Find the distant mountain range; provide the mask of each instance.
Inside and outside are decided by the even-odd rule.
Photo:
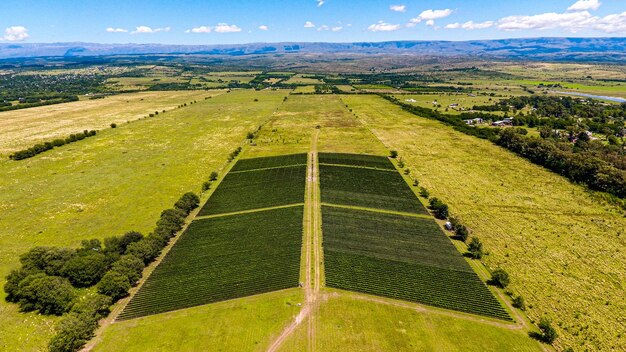
[[[509,59],[569,61],[626,62],[626,38],[525,38],[515,39],[460,41],[402,41],[337,43],[309,42],[259,43],[224,45],[179,45],[157,44],[103,44],[75,42],[71,43],[0,43],[0,59],[32,58],[37,57],[83,57],[125,55],[169,54],[174,55],[182,54],[228,56],[262,55],[300,53],[369,54],[407,54],[437,56],[468,56]]]

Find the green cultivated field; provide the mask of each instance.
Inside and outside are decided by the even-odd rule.
[[[273,168],[300,165],[307,165],[307,153],[302,153],[300,154],[285,155],[270,157],[265,157],[246,159],[240,159],[233,167],[230,172],[244,171],[251,170],[269,168]]]
[[[452,270],[473,273],[473,271],[438,225],[433,219],[424,217],[413,217],[367,211],[326,206],[322,206],[324,241],[324,248],[332,251],[358,254],[388,260],[409,263],[417,263]]]
[[[369,167],[390,170],[395,170],[395,168],[387,157],[370,155],[339,153],[319,153],[319,163],[324,164]]]
[[[528,315],[536,322],[543,316],[550,317],[560,335],[555,344],[560,351],[570,346],[576,350],[608,351],[622,349],[626,344],[624,285],[626,281],[626,219],[620,209],[605,203],[597,196],[586,189],[498,147],[489,142],[459,133],[437,122],[412,115],[378,97],[366,96],[343,96],[344,100],[374,132],[388,148],[397,150],[414,176],[435,196],[446,202],[454,215],[459,217],[484,243],[489,255],[483,260],[490,268],[503,267],[511,276],[510,291],[525,297]]]
[[[302,245],[302,228],[303,206],[289,207],[251,213],[196,220],[192,223],[126,307],[118,319],[124,320],[235,298],[289,288],[298,286],[300,267],[300,249]]]
[[[228,173],[200,212],[200,216],[263,208],[304,202],[304,197],[306,177],[306,165],[267,169]]]
[[[400,174],[395,171],[378,170],[356,167],[320,165],[321,200],[326,203],[374,208],[411,213],[426,213],[426,210],[406,183]]]
[[[140,231],[146,234],[153,229],[161,211],[170,207],[182,193],[193,190],[197,192],[212,170],[220,170],[226,164],[226,156],[244,141],[247,132],[254,129],[270,117],[287,93],[282,91],[234,91],[172,112],[103,131],[94,137],[17,162],[8,160],[0,161],[0,240],[0,286],[4,285],[4,279],[11,269],[18,268],[18,256],[36,245],[78,246],[81,240],[96,237],[100,239],[132,230]],[[42,317],[32,313],[27,314],[19,313],[16,305],[6,303],[2,298],[0,305],[0,349],[10,351],[38,351],[44,349],[51,335],[54,318]]]

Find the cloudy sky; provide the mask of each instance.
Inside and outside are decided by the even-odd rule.
[[[0,42],[66,42],[75,41],[109,43],[161,43],[206,44],[292,41],[314,41],[337,42],[401,40],[462,40],[549,36],[591,37],[596,36],[626,36],[626,0],[536,0],[514,1],[488,0],[411,1],[319,0],[262,1],[256,0],[203,1],[197,0],[125,0],[91,1],[69,0],[22,0],[3,7],[0,13]]]

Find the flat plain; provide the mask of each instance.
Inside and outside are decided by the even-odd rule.
[[[543,316],[551,317],[561,335],[554,345],[560,349],[616,350],[626,345],[626,322],[623,318],[626,313],[626,302],[623,298],[626,267],[626,219],[618,208],[608,204],[592,192],[483,140],[456,132],[438,122],[410,114],[378,97],[344,96],[344,100],[363,123],[373,131],[388,148],[397,150],[414,177],[435,196],[449,204],[452,213],[460,218],[484,243],[489,254],[483,261],[491,268],[502,267],[510,273],[512,280],[509,290],[526,298],[528,316],[536,322]]]
[[[171,110],[182,104],[189,103],[195,100],[199,101],[205,98],[223,93],[223,91],[155,91],[123,94],[110,96],[101,99],[87,100],[4,112],[0,112],[0,157],[4,158],[10,153],[17,150],[30,147],[34,144],[49,141],[60,137],[64,138],[74,133],[95,129],[99,130],[109,128],[111,123],[115,123],[119,125],[128,121],[133,121],[146,116],[156,111]]]

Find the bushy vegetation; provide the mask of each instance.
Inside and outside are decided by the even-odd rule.
[[[508,274],[505,270],[501,268],[497,268],[492,272],[492,276],[490,282],[492,284],[497,286],[501,288],[505,288],[509,285],[510,281],[510,278]]]
[[[584,132],[584,128],[580,126],[571,129],[572,135],[567,135],[562,139],[550,132],[544,134],[544,138],[526,137],[512,129],[497,129],[486,127],[467,126],[463,120],[479,117],[487,120],[501,118],[496,115],[468,113],[457,115],[446,115],[430,109],[403,103],[393,97],[382,96],[386,99],[400,106],[407,111],[420,116],[438,120],[451,126],[456,130],[466,134],[489,140],[522,156],[539,165],[543,166],[576,182],[584,183],[592,189],[605,192],[621,198],[626,198],[626,156],[624,146],[612,145],[606,146],[599,142],[576,138],[576,143],[570,142],[577,136],[582,136],[579,132]],[[568,109],[567,98],[549,99],[550,104],[542,105],[546,114],[561,115],[568,115],[586,104],[572,104]],[[618,130],[624,131],[624,123],[619,120],[598,128],[613,133]],[[614,107],[602,112],[601,116],[611,113],[619,113],[623,107]],[[591,110],[587,112],[591,116],[598,112],[594,108],[597,104],[592,104]],[[547,107],[554,105],[556,101],[560,101],[556,112]],[[557,127],[565,129],[568,125],[564,124]]]
[[[199,215],[208,215],[291,204],[302,203],[304,199],[306,176],[306,165],[274,168],[241,172],[231,172],[226,175],[205,205],[200,211]]]
[[[377,170],[365,168],[342,166],[331,166],[323,164],[319,166],[320,174],[321,196],[322,201],[326,203],[357,206],[405,212],[425,214],[428,213],[403,178],[396,170]]]
[[[439,219],[447,219],[447,218],[449,214],[448,205],[444,203],[440,200],[437,198],[431,198],[429,201],[429,207],[435,217]]]
[[[484,252],[483,245],[479,238],[474,236],[475,237],[472,237],[469,244],[468,245],[468,255],[473,258],[476,259],[480,259],[484,256]]]
[[[34,311],[46,315],[63,315],[56,328],[56,333],[49,345],[50,351],[77,351],[91,338],[100,318],[108,315],[110,304],[127,295],[129,290],[141,277],[145,265],[157,257],[159,253],[176,231],[180,230],[187,214],[197,207],[199,202],[198,196],[192,193],[186,193],[176,203],[174,208],[163,211],[154,232],[145,238],[141,233],[132,231],[120,236],[107,237],[104,241],[104,247],[99,239],[83,240],[80,248],[36,247],[20,256],[21,268],[12,271],[7,277],[7,281],[4,287],[7,301],[17,303],[22,311]],[[90,293],[86,296],[81,288],[95,287],[97,293]]]
[[[16,160],[20,160],[32,157],[36,155],[60,146],[82,140],[88,137],[95,136],[98,132],[94,130],[90,131],[86,130],[81,133],[72,134],[64,139],[56,139],[50,142],[46,142],[42,144],[37,144],[30,148],[24,150],[18,151],[10,155],[10,159]]]
[[[128,319],[250,295],[298,286],[299,281],[303,206],[292,207],[228,216],[195,220],[188,228],[120,315],[119,320]]]

